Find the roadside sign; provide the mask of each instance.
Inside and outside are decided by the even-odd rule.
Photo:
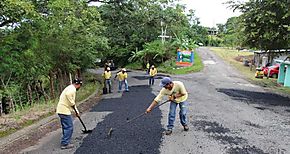
[[[189,50],[182,50],[178,49],[177,51],[177,55],[176,64],[178,66],[192,66],[194,62],[194,55],[193,51]]]

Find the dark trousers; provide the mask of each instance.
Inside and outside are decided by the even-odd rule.
[[[154,76],[150,76],[149,79],[149,85],[154,85]]]
[[[110,94],[112,92],[111,81],[110,79],[106,79],[105,82],[105,87],[108,87],[109,91]]]

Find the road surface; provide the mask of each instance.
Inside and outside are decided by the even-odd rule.
[[[81,125],[76,118],[72,143],[76,145],[75,149],[60,150],[60,142],[61,130],[54,131],[43,137],[36,146],[23,149],[22,153],[75,153],[80,154],[84,153],[119,154],[160,154],[198,154],[202,153],[207,154],[227,153],[231,154],[240,153],[258,154],[271,153],[283,154],[290,153],[290,99],[283,96],[265,91],[264,89],[249,82],[232,67],[227,64],[206,48],[199,48],[198,52],[202,59],[205,66],[204,70],[200,72],[184,75],[177,75],[171,76],[173,80],[183,81],[189,93],[188,102],[188,116],[190,131],[184,132],[179,120],[178,113],[176,118],[175,125],[172,135],[167,136],[163,133],[166,128],[169,104],[165,104],[147,115],[122,126],[126,121],[144,112],[160,89],[159,84],[161,76],[155,82],[154,86],[148,86],[148,80],[144,72],[138,71],[133,71],[128,73],[129,77],[130,92],[118,93],[115,80],[114,85],[113,94],[103,95],[103,99],[89,112],[82,114],[82,118],[89,129],[93,129],[92,133],[88,135],[81,134]],[[112,126],[115,130],[112,134],[111,138],[107,138],[108,131]],[[100,73],[100,70],[90,70],[96,73]]]

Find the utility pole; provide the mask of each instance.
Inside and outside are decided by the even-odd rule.
[[[171,36],[167,36],[166,33],[167,25],[165,26],[165,30],[163,24],[164,24],[162,20],[161,23],[161,35],[157,36],[161,38],[162,42],[163,45],[165,41],[165,38],[171,38]]]

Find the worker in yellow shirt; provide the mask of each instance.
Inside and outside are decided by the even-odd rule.
[[[154,65],[152,65],[149,73],[149,85],[154,85],[154,79],[157,74],[157,70]]]
[[[76,111],[76,116],[79,117],[79,112],[76,106],[75,100],[76,92],[82,85],[82,80],[78,79],[75,79],[72,84],[66,87],[62,92],[60,96],[56,111],[56,112],[60,118],[60,123],[61,121],[63,135],[61,139],[61,149],[69,149],[74,147],[74,145],[70,143],[71,138],[73,133],[73,119],[71,114],[72,111]]]
[[[122,87],[124,83],[125,85],[125,91],[128,92],[129,92],[128,83],[127,79],[128,77],[127,72],[126,74],[126,70],[124,67],[120,72],[116,74],[115,78],[118,77],[119,85],[118,93],[119,92],[123,91],[122,90]]]
[[[110,67],[107,67],[105,72],[104,70],[104,73],[102,75],[104,78],[104,85],[107,90],[107,86],[109,89],[109,93],[112,93],[111,89],[112,91],[111,86],[111,74]]]
[[[186,115],[187,113],[187,103],[186,101],[188,97],[188,94],[183,83],[179,81],[173,81],[168,77],[164,77],[161,81],[160,86],[163,87],[159,93],[155,98],[151,104],[146,110],[146,113],[149,113],[162,99],[165,95],[169,96],[170,104],[170,106],[168,118],[168,122],[167,129],[165,133],[166,135],[170,135],[174,126],[174,124],[176,113],[176,108],[178,104],[180,111],[179,113],[180,121],[184,129],[184,131],[188,131],[189,129]]]
[[[147,60],[146,69],[146,74],[149,74],[150,66],[150,64]]]

